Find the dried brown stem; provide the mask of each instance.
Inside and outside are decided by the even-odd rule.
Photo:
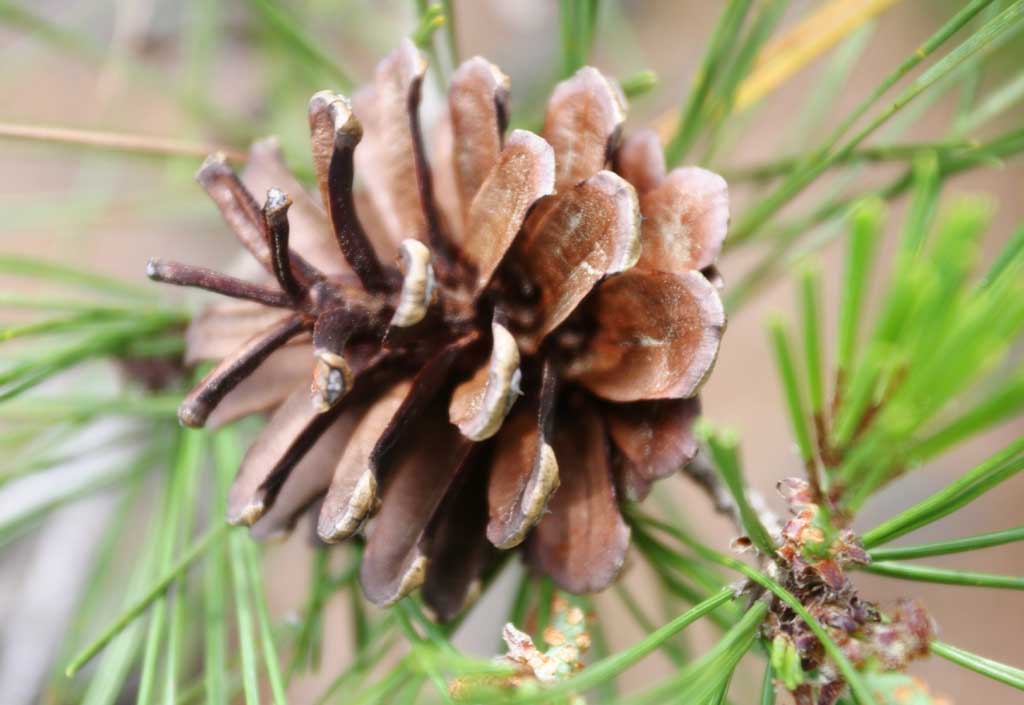
[[[292,308],[292,301],[285,293],[257,285],[207,268],[180,263],[152,259],[148,262],[146,272],[148,277],[154,281],[180,286],[199,288],[233,298],[247,300],[273,307]]]
[[[202,427],[209,416],[223,398],[275,351],[309,326],[300,315],[291,316],[251,339],[240,349],[222,360],[189,394],[180,405],[178,413],[179,420],[183,425],[191,427]]]

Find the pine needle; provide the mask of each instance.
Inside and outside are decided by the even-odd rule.
[[[736,101],[736,110],[743,110],[774,90],[819,56],[853,33],[865,23],[894,6],[899,0],[833,0],[818,9],[782,36],[765,47],[752,71],[741,84]]]
[[[752,0],[728,0],[708,43],[701,66],[679,117],[677,126],[665,149],[666,162],[670,166],[675,166],[684,158],[696,139],[702,126],[701,117],[714,80],[720,68],[725,62],[730,48],[734,45]]]
[[[775,549],[774,541],[748,500],[738,454],[738,439],[734,431],[717,432],[702,418],[694,431],[702,441],[707,444],[716,468],[726,484],[738,508],[747,535],[764,557],[774,557]]]
[[[846,37],[850,36],[865,23],[900,0],[832,0],[785,33],[768,43],[758,55],[752,72],[744,78],[738,89],[734,108],[738,111],[749,107],[776,89],[797,72]],[[673,110],[661,115],[656,122],[659,134],[667,140],[678,117]]]
[[[776,694],[774,680],[774,672],[770,661],[766,663],[764,674],[762,681],[761,693],[759,701],[759,705],[775,705],[776,699]]]
[[[864,568],[867,572],[905,580],[976,587],[1017,590],[1024,590],[1024,577],[999,575],[968,571],[963,571],[892,562],[873,562]]]
[[[260,705],[259,680],[256,651],[257,643],[253,618],[251,588],[244,562],[245,541],[249,538],[238,532],[232,532],[228,537],[228,549],[236,616],[236,623],[241,661],[242,682],[246,705]]]
[[[68,677],[72,677],[113,639],[137,618],[155,601],[162,597],[170,585],[183,573],[212,545],[223,537],[228,527],[228,524],[220,524],[210,530],[190,547],[142,596],[127,609],[95,640],[78,654],[67,666],[65,672]]]
[[[962,538],[917,545],[872,549],[870,554],[873,561],[907,560],[932,556],[974,551],[1024,540],[1024,526]]]
[[[769,328],[775,359],[783,389],[785,399],[791,425],[804,466],[812,477],[816,476],[815,454],[808,422],[809,416],[805,407],[804,396],[797,374],[791,344],[784,325],[780,319],[776,318],[770,323]]]
[[[819,148],[808,155],[802,167],[797,169],[775,191],[745,212],[731,231],[727,246],[734,247],[746,241],[786,204],[803,190],[834,163],[856,149],[875,130],[917,96],[998,37],[1005,39],[1010,30],[1016,29],[1017,14],[1022,6],[1017,2],[976,32],[932,66],[866,127],[840,147],[842,138],[853,126],[888,90],[941,47],[946,41],[975,17],[991,0],[973,0],[948,21],[855,107]]]
[[[1020,690],[1024,690],[1024,671],[974,654],[944,642],[935,641],[930,646],[931,652],[954,663],[980,674]]]
[[[887,543],[905,534],[934,522],[958,510],[1024,469],[1024,437],[1021,437],[930,497],[887,520],[875,528],[862,535],[863,545],[869,549]]]
[[[250,541],[243,543],[244,553],[242,558],[248,573],[248,579],[253,598],[260,635],[260,641],[274,705],[288,705],[284,687],[284,680],[281,673],[266,597],[263,588],[263,579],[259,569],[259,554],[256,545]]]
[[[340,90],[347,92],[351,91],[354,85],[347,71],[340,66],[295,20],[290,13],[275,0],[249,0],[250,4],[256,8],[260,17],[276,39],[278,39],[296,55],[300,57],[308,67],[324,71],[336,81]]]
[[[128,152],[140,155],[202,159],[213,153],[222,153],[230,160],[240,163],[246,162],[247,152],[233,148],[209,144],[198,144],[163,137],[97,131],[66,127],[29,125],[10,123],[0,123],[0,138],[68,145],[95,149]]]

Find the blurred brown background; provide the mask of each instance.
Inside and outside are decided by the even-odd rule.
[[[30,5],[33,12],[95,43],[93,59],[66,39],[0,26],[1,122],[85,127],[244,146],[244,137],[210,126],[183,106],[198,96],[253,133],[277,131],[293,159],[304,159],[305,95],[332,85],[328,76],[307,75],[262,50],[251,7],[240,0],[224,3],[123,0],[92,2],[41,0]],[[200,160],[164,160],[0,140],[0,249],[66,261],[141,282],[146,258],[157,255],[213,266],[226,265],[236,253],[235,242],[204,195],[189,179]],[[795,312],[792,284],[782,280],[732,318],[716,371],[704,393],[706,414],[739,430],[749,479],[774,502],[774,482],[799,471],[763,324],[768,311]],[[649,67],[659,75],[660,87],[631,107],[630,123],[640,125],[681,103],[721,5],[716,2],[661,0],[605,3],[605,17],[591,62],[619,78]],[[512,76],[513,110],[537,104],[554,80],[558,63],[557,3],[538,0],[456,2],[462,54],[484,54]],[[910,593],[923,601],[938,621],[943,638],[988,657],[1023,667],[1024,600],[1019,593],[899,582],[858,575],[865,596],[884,602]],[[356,78],[367,76],[375,60],[412,27],[411,2],[342,2],[310,0],[294,4],[295,12],[323,43]],[[848,85],[830,114],[833,124],[960,4],[938,0],[904,0],[882,14]],[[802,71],[766,100],[726,164],[749,164],[808,145],[790,131],[796,106],[802,106],[823,68],[820,62]],[[1024,430],[1016,423],[966,445],[893,486],[869,504],[856,527],[865,528],[924,497]],[[946,193],[984,194],[998,209],[986,248],[993,252],[1024,218],[1024,169],[1019,161],[955,178]],[[1021,523],[1024,476],[963,511],[912,536],[915,543],[1005,528]],[[913,668],[939,692],[961,703],[1012,703],[1024,700],[1009,688],[934,658]],[[276,615],[301,606],[309,556],[301,535],[273,550],[267,572]],[[48,544],[34,543],[0,559],[0,612],[4,622],[29,599],[21,570]],[[672,479],[670,493],[680,510],[722,549],[728,545],[732,527],[708,512],[704,497],[683,479]],[[1018,545],[930,560],[933,565],[1024,575],[1024,550]],[[482,656],[494,651],[500,616],[485,607],[462,630],[461,643]],[[612,594],[601,599],[601,618],[616,647],[626,646],[641,635]],[[940,139],[948,126],[953,100],[951,95],[932,108],[906,139]],[[328,625],[327,672],[344,661],[347,611],[335,604]],[[841,251],[834,243],[822,252],[833,327]],[[625,685],[636,686],[669,667],[657,654],[627,675]],[[734,681],[733,702],[752,703],[759,673],[752,670]],[[745,251],[728,257],[721,267],[728,282],[741,276],[757,253]],[[635,565],[627,576],[659,612],[648,575]],[[293,688],[293,702],[302,703],[323,687],[307,678]],[[820,3],[794,0],[782,29]],[[75,585],[58,560],[52,567],[51,583]],[[904,206],[900,202],[891,209],[889,234],[898,233]],[[734,213],[743,210],[747,193],[736,189]],[[3,650],[18,648],[0,626]],[[488,601],[508,600],[500,587]],[[813,189],[800,203],[813,203]],[[1020,110],[1006,119],[1021,121]]]

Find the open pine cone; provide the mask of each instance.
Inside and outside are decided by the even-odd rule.
[[[435,125],[433,163],[427,164],[417,110],[426,62],[408,40],[379,64],[372,84],[348,99],[330,92],[318,92],[309,104],[313,159],[323,205],[314,201],[287,170],[273,141],[256,143],[241,181],[218,155],[206,160],[197,177],[266,274],[253,283],[197,267],[153,260],[147,272],[155,280],[204,288],[245,301],[208,306],[189,328],[187,359],[220,361],[183,402],[178,416],[186,426],[217,426],[251,413],[272,412],[265,429],[246,454],[230,494],[228,517],[263,536],[288,531],[305,508],[319,507],[318,534],[325,542],[341,541],[366,528],[361,583],[369,600],[386,606],[418,587],[442,618],[455,615],[497,553],[526,541],[531,561],[568,591],[585,592],[603,589],[621,568],[630,539],[616,497],[643,498],[652,482],[677,470],[697,452],[690,428],[700,408],[695,396],[714,364],[725,319],[712,268],[728,228],[728,191],[722,177],[695,167],[667,173],[656,135],[642,131],[620,142],[626,104],[617,85],[589,66],[556,87],[548,106],[542,137],[520,129],[506,134],[509,79],[483,58],[470,59],[455,72],[448,95],[448,113]],[[267,195],[261,207],[251,194]]]

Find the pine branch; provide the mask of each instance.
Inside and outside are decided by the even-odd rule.
[[[694,541],[671,525],[651,519],[639,517],[639,521],[671,536],[693,550],[703,558],[741,573],[753,582],[771,592],[779,599],[790,607],[808,626],[848,683],[859,705],[875,705],[876,701],[859,673],[822,625],[800,602],[797,598],[770,577],[736,559],[714,551]]]

